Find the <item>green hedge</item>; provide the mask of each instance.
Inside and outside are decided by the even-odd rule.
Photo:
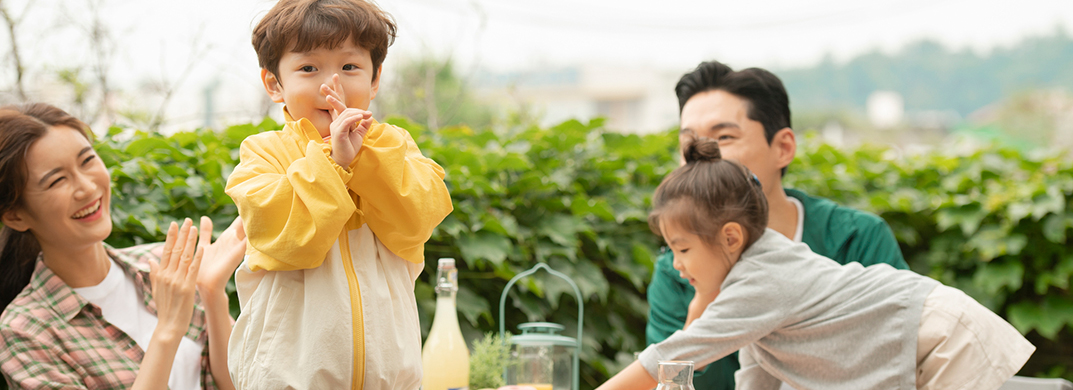
[[[648,230],[646,216],[650,196],[661,178],[676,166],[676,132],[642,136],[605,132],[599,119],[586,124],[571,120],[551,128],[515,126],[493,129],[449,128],[432,133],[404,120],[388,120],[410,130],[424,152],[445,167],[455,210],[436,230],[426,249],[426,270],[416,286],[423,331],[428,332],[435,299],[429,283],[438,257],[458,258],[460,270],[459,312],[465,335],[471,340],[486,331],[497,329],[498,300],[507,279],[541,261],[574,277],[584,296],[586,312],[581,387],[591,389],[622,368],[645,346],[643,332],[648,305],[644,293],[660,243]],[[895,158],[891,149],[867,146],[843,151],[806,136],[785,179],[788,186],[882,215],[890,223],[913,269],[967,292],[1028,334],[1040,349],[1021,375],[1073,376],[1068,348],[1073,320],[1073,298],[1069,291],[1073,257],[1066,247],[1073,220],[1073,163],[1059,156],[1027,156],[993,146],[962,153],[940,151]],[[209,214],[222,230],[236,210],[222,189],[237,160],[238,145],[245,136],[280,127],[269,119],[260,124],[235,126],[220,132],[202,130],[163,136],[113,128],[98,144],[98,150],[110,168],[114,183],[113,218],[116,227],[108,243],[119,246],[161,239],[166,221]],[[565,325],[572,336],[578,307],[564,283],[538,276],[518,284],[511,293],[507,316],[508,330],[528,320],[547,320]]]

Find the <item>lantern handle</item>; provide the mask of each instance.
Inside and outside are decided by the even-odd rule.
[[[542,268],[552,275],[556,276],[566,281],[572,288],[574,292],[574,296],[578,305],[578,315],[576,345],[574,350],[573,363],[573,367],[572,390],[579,390],[579,355],[582,345],[583,315],[583,304],[580,291],[578,287],[572,279],[566,275],[549,267],[546,263],[541,262],[529,269],[515,275],[507,284],[504,288],[499,304],[499,330],[501,341],[506,337],[505,328],[505,302],[509,291],[518,280],[535,273]],[[504,380],[506,380],[507,371],[504,367]]]

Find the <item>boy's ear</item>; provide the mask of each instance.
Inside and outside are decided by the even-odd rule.
[[[796,136],[791,128],[787,127],[777,132],[772,139],[771,146],[775,154],[777,165],[780,169],[788,166],[793,161],[796,151]]]
[[[727,222],[721,229],[723,246],[730,254],[740,255],[744,248],[745,238],[745,233],[741,225],[736,222]]]
[[[381,65],[378,69],[376,78],[372,80],[370,91],[370,100],[374,99],[378,91],[380,81],[383,77],[383,66]]]
[[[14,209],[6,212],[0,217],[0,221],[2,221],[3,225],[23,233],[29,229],[29,225],[23,216],[21,210]]]
[[[261,77],[266,91],[272,100],[277,103],[283,102],[283,89],[276,75],[266,69],[262,68],[261,73]]]

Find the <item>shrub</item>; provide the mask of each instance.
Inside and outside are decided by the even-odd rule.
[[[643,136],[604,132],[600,119],[587,123],[568,121],[550,128],[510,126],[495,129],[449,128],[432,133],[402,119],[388,120],[411,131],[424,153],[444,166],[455,210],[436,230],[426,246],[426,269],[416,287],[423,331],[427,334],[435,304],[431,281],[439,256],[459,259],[461,287],[457,299],[463,331],[470,341],[498,328],[498,299],[508,279],[539,261],[571,276],[581,289],[586,309],[581,376],[582,388],[593,388],[633,360],[633,352],[643,349],[645,320],[648,308],[644,293],[660,243],[649,231],[645,220],[652,192],[663,176],[676,166],[677,134],[673,131]],[[1073,223],[1073,162],[1061,155],[1027,155],[997,146],[961,152],[945,150],[900,157],[887,148],[868,146],[842,150],[805,136],[786,177],[785,185],[878,214],[889,222],[912,269],[963,290],[1011,322],[1040,348],[1021,374],[1073,377],[1069,349],[1073,319],[1073,297],[1070,293],[1073,258],[1067,243]],[[237,162],[239,143],[248,135],[280,127],[269,119],[262,123],[234,126],[220,132],[201,130],[165,136],[112,128],[96,147],[112,173],[114,231],[108,242],[116,247],[163,239],[167,221],[207,214],[222,230],[237,213],[232,201],[222,192],[226,178]],[[574,335],[577,307],[566,284],[540,273],[519,283],[510,293],[506,329],[534,319],[565,324],[567,335]],[[232,297],[232,310],[237,314],[237,299]]]

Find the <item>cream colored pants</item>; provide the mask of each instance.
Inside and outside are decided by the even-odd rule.
[[[956,389],[991,390],[998,389],[1023,366],[1035,349],[1017,330],[1001,318],[959,290],[941,285],[933,290],[926,299],[923,308],[918,336],[917,368],[917,380],[916,385],[918,389]]]

